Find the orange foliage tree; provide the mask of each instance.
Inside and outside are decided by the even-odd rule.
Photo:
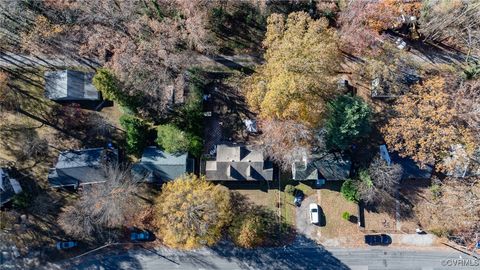
[[[422,85],[416,85],[411,92],[401,97],[394,106],[393,111],[393,116],[382,130],[384,134],[386,142],[392,150],[398,151],[401,156],[410,156],[421,165],[432,164],[439,165],[439,170],[444,170],[449,168],[442,168],[440,161],[447,156],[454,145],[464,145],[469,153],[473,152],[472,134],[464,127],[463,122],[459,120],[459,115],[453,104],[453,99],[446,89],[446,81],[441,77],[437,76],[426,80]]]

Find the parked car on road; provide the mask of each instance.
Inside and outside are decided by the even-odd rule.
[[[312,202],[309,206],[310,222],[313,224],[318,224],[319,222],[319,208],[317,204],[313,203]]]
[[[78,246],[78,242],[72,241],[59,241],[61,242],[57,242],[56,247],[59,250],[63,250],[72,248]]]
[[[365,235],[365,243],[369,245],[388,245],[392,243],[392,241],[391,237],[385,234],[378,234],[376,235]]]
[[[152,235],[151,233],[147,231],[140,230],[138,231],[132,231],[130,234],[130,240],[134,242],[141,242],[148,241],[152,239]]]

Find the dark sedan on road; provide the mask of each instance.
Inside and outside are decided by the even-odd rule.
[[[378,234],[376,235],[365,235],[365,243],[369,245],[388,245],[392,243],[392,241],[391,237],[385,234]]]

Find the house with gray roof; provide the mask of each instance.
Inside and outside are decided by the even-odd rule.
[[[403,171],[402,176],[402,180],[413,179],[428,179],[432,176],[433,167],[429,165],[423,166],[425,167],[420,167],[414,160],[408,157],[401,157],[398,153],[394,153],[390,154],[389,153],[385,145],[380,145],[380,157],[386,161],[388,165],[393,163],[401,165]]]
[[[273,180],[274,170],[273,163],[270,161],[265,159],[262,152],[254,149],[252,147],[243,145],[227,145],[223,144],[216,147],[216,156],[215,160],[210,160],[206,161],[204,170],[207,180],[216,181],[260,181],[264,180],[269,181]]]
[[[154,146],[145,148],[140,161],[132,166],[132,175],[136,178],[151,183],[161,183],[173,180],[185,174],[194,172],[195,161],[193,158],[189,158],[187,153],[181,154],[173,154],[167,153]]]
[[[106,177],[104,167],[106,165],[116,163],[118,162],[118,150],[114,149],[96,148],[90,149],[72,150],[61,152],[54,168],[50,169],[48,177],[49,182],[52,187],[72,187],[77,188],[82,185],[106,182]]]
[[[79,71],[69,70],[61,70],[59,71],[51,71],[45,72],[45,94],[47,98],[56,101],[97,101],[101,100],[100,92],[93,86],[92,81],[94,73],[87,73]]]
[[[22,188],[17,180],[10,177],[6,168],[0,168],[0,206],[2,206],[13,199],[14,196],[19,193],[22,192]]]
[[[351,162],[338,153],[316,153],[308,157],[303,157],[302,160],[297,161],[292,164],[292,176],[293,180],[303,181],[310,180],[320,181],[320,184],[324,184],[327,181],[332,181],[345,180],[350,176]]]

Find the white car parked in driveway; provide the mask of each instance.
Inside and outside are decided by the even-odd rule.
[[[313,224],[318,224],[319,222],[319,208],[317,204],[313,203],[312,202],[309,206],[310,222]]]

